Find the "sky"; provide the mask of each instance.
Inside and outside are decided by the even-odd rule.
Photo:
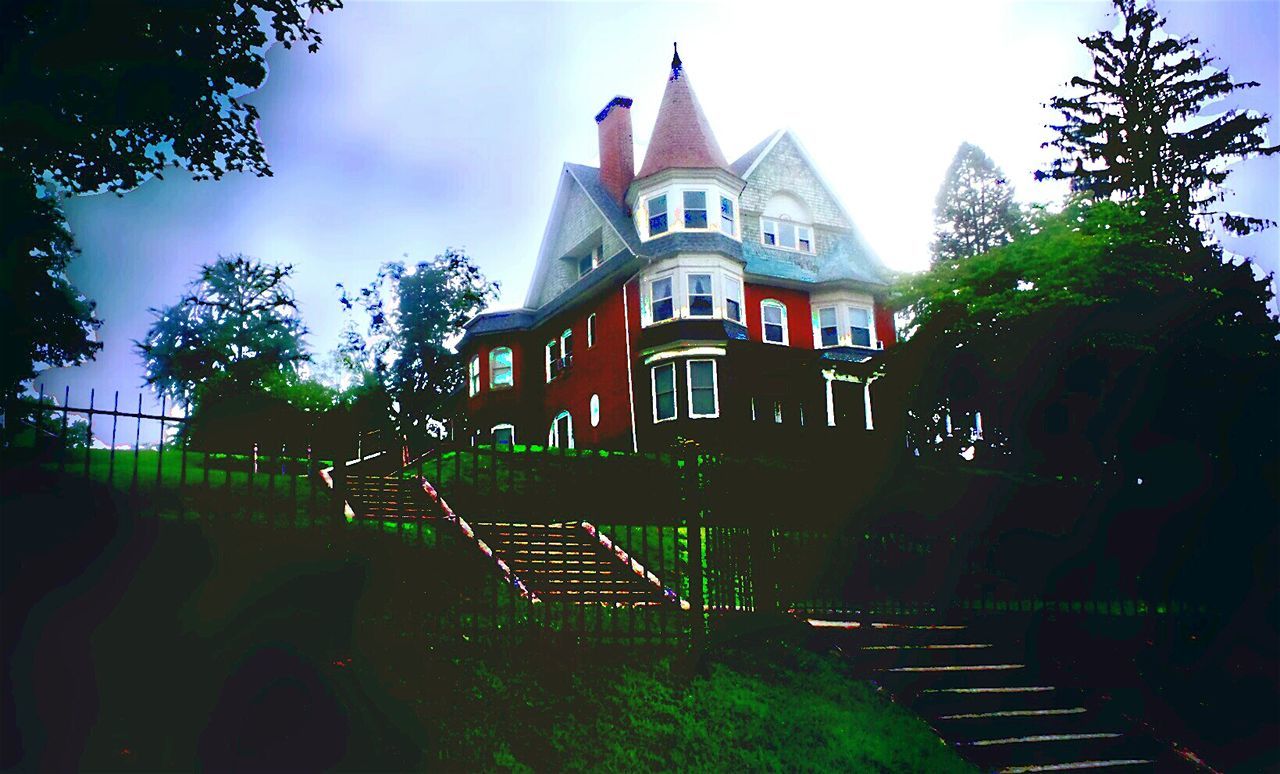
[[[1088,73],[1088,58],[1076,38],[1113,25],[1108,2],[990,2],[697,4],[349,2],[346,8],[316,20],[325,41],[317,54],[277,47],[269,52],[270,75],[262,88],[246,98],[263,114],[259,129],[275,176],[226,175],[221,181],[195,182],[173,173],[126,193],[78,197],[65,207],[82,253],[69,269],[73,282],[97,302],[104,348],[94,362],[37,377],[58,400],[69,385],[74,405],[85,405],[90,387],[97,390],[99,407],[118,389],[123,405],[134,406],[143,383],[142,365],[132,346],[153,320],[147,309],[174,304],[200,265],[235,252],[294,267],[293,285],[315,355],[332,351],[342,321],[335,284],[366,285],[384,261],[427,259],[449,246],[464,247],[502,290],[498,308],[522,305],[563,162],[598,163],[595,114],[615,93],[631,97],[638,166],[666,83],[673,40],[718,141],[731,161],[778,128],[792,128],[882,261],[895,270],[919,270],[927,264],[934,198],[958,144],[977,143],[1003,168],[1023,202],[1055,202],[1066,189],[1031,178],[1051,157],[1041,147],[1055,114],[1042,107],[1074,75]],[[1163,3],[1171,34],[1195,33],[1236,79],[1263,83],[1226,104],[1280,115],[1280,1]],[[1236,209],[1280,220],[1280,155],[1238,166],[1230,181]],[[1227,244],[1273,272],[1280,261],[1280,228]],[[1280,125],[1272,118],[1271,142],[1280,141]]]

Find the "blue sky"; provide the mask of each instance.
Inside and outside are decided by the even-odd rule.
[[[906,271],[926,265],[934,196],[956,147],[962,140],[978,144],[1007,171],[1022,201],[1057,201],[1061,187],[1033,182],[1030,174],[1047,159],[1044,103],[1073,75],[1087,73],[1087,58],[1075,38],[1110,25],[1107,3],[917,3],[874,9],[857,4],[450,4],[357,1],[317,22],[326,40],[318,54],[272,49],[268,82],[248,99],[262,110],[261,132],[275,176],[264,179],[236,175],[200,184],[171,174],[126,194],[82,197],[67,203],[68,216],[83,252],[70,271],[73,281],[98,302],[105,348],[93,364],[43,373],[51,393],[70,385],[74,396],[120,390],[134,406],[143,371],[130,342],[142,337],[151,319],[146,308],[172,304],[201,264],[235,251],[296,267],[293,281],[315,353],[332,350],[341,321],[334,284],[366,284],[384,260],[428,258],[450,245],[464,247],[503,288],[499,307],[522,303],[562,162],[597,163],[595,114],[615,93],[632,97],[638,164],[662,94],[673,40],[677,40],[692,83],[724,151],[731,160],[779,127],[793,128],[883,261]],[[1163,2],[1170,33],[1194,33],[1239,79],[1263,82],[1231,104],[1280,115],[1280,2]],[[1280,220],[1280,157],[1240,165],[1232,178],[1236,208]],[[1280,253],[1280,228],[1229,244],[1274,272]]]

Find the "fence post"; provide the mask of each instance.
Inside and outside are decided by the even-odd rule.
[[[703,501],[701,486],[700,456],[696,448],[689,447],[680,456],[684,458],[684,480],[690,588],[690,610],[692,617],[692,635],[695,646],[702,646],[706,635],[706,623],[704,610],[703,587],[702,513]]]

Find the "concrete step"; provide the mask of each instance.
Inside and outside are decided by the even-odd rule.
[[[1026,770],[1030,767],[1039,767],[1043,770],[1089,770],[1085,769],[1043,768],[1054,766],[1091,766],[1095,768],[1114,768],[1124,762],[1123,767],[1142,766],[1152,771],[1160,752],[1152,742],[1126,735],[1113,729],[1101,729],[1096,731],[1033,734],[1009,737],[983,736],[964,740],[953,745],[957,752],[986,771]]]

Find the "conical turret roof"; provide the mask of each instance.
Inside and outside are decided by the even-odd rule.
[[[673,57],[670,75],[638,178],[642,178],[672,168],[715,168],[728,169],[729,165],[714,136],[690,84],[677,51]]]

